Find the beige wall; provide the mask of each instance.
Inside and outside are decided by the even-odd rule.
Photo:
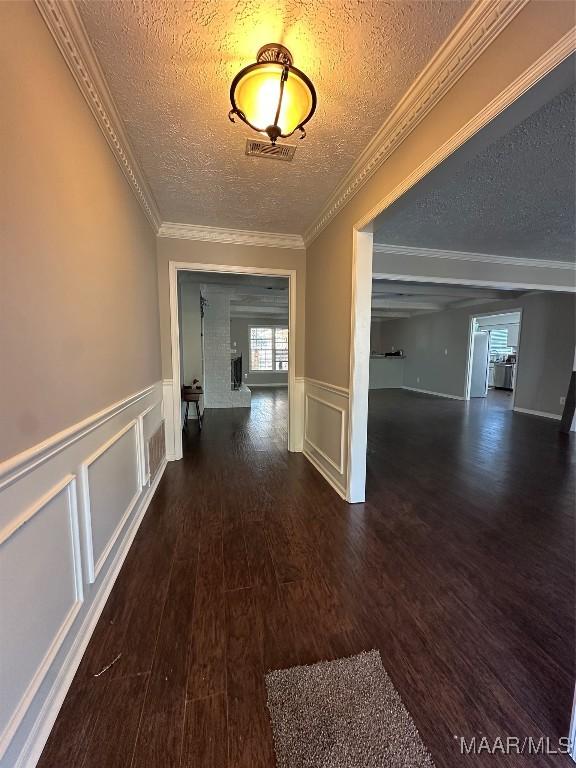
[[[161,378],[155,256],[155,237],[34,3],[28,2],[0,3],[2,64],[1,95],[2,241],[0,247],[0,322],[1,398],[0,459],[10,457]]]
[[[305,307],[306,257],[305,250],[298,250],[208,242],[167,238],[158,238],[157,244],[158,275],[162,355],[163,379],[172,379],[170,312],[169,285],[169,261],[192,263],[280,269],[296,269],[296,303],[295,376],[304,376],[304,355],[305,333],[304,313]]]
[[[442,100],[387,160],[361,190],[338,214],[307,250],[306,339],[306,376],[346,388],[349,383],[350,317],[352,270],[353,226],[458,130],[477,114],[511,82],[574,25],[574,11],[572,3],[550,0],[546,2],[531,2],[523,9]]]

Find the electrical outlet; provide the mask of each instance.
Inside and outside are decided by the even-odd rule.
[[[561,397],[560,398],[560,405],[565,405],[565,397],[563,396]]]

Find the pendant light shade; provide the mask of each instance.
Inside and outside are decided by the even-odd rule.
[[[313,115],[316,105],[316,96],[314,88],[308,77],[292,65],[292,57],[289,51],[281,45],[273,44],[262,47],[258,53],[257,62],[241,70],[232,82],[230,93],[232,108],[228,116],[234,122],[235,115],[257,132],[267,134],[273,144],[280,138],[285,138],[300,130],[304,139],[305,133],[304,126]]]

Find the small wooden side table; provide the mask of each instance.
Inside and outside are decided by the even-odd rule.
[[[194,388],[190,386],[183,386],[181,389],[181,401],[186,403],[184,418],[182,429],[187,432],[187,426],[189,410],[189,406],[191,402],[195,404],[199,428],[200,432],[202,429],[202,416],[199,403],[200,397],[204,392],[201,388]]]

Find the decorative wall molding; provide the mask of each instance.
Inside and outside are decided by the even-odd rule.
[[[14,768],[30,768],[36,765],[38,761],[78,667],[135,536],[166,468],[165,459],[157,474],[141,499],[136,513],[124,534],[123,538],[110,566],[97,586],[95,594],[55,679],[29,732],[26,740],[14,764]]]
[[[306,458],[345,502],[347,500],[345,488],[332,476],[328,473],[326,469],[304,445],[303,453]]]
[[[304,241],[301,235],[263,232],[233,229],[167,222],[162,222],[157,235],[164,238],[187,239],[209,242],[228,243],[242,245],[303,250],[305,248]]]
[[[154,385],[111,406],[3,464],[9,469],[0,486],[0,544],[2,548],[3,576],[15,586],[2,605],[6,620],[0,623],[0,640],[8,663],[19,673],[6,689],[7,705],[0,727],[0,762],[24,768],[35,765],[106,599],[164,469],[163,426],[159,385]],[[147,445],[155,441],[154,462],[149,471],[143,462]],[[21,580],[22,562],[34,578]],[[37,590],[39,574],[46,578],[41,592]],[[13,637],[26,636],[26,642],[15,645]]]
[[[52,457],[114,417],[132,405],[145,398],[161,384],[156,383],[141,390],[121,400],[56,434],[0,464],[0,491],[4,488],[45,462]]]
[[[345,409],[317,396],[307,392],[305,396],[304,440],[329,464],[342,476],[344,469],[345,431],[344,426],[346,413]],[[314,400],[322,405],[331,409],[340,414],[340,434],[339,461],[338,463],[325,451],[312,440],[308,433],[308,425],[309,401]]]
[[[0,735],[0,761],[11,742],[58,652],[62,646],[82,606],[84,600],[76,488],[76,475],[68,474],[19,515],[11,525],[5,527],[0,534],[0,543],[6,545],[11,537],[26,524],[28,524],[61,494],[66,493],[66,502],[68,517],[75,598],[51,640],[42,658],[3,731]]]
[[[528,0],[476,0],[394,109],[378,132],[370,142],[331,196],[318,217],[305,233],[304,238],[307,246],[315,239],[342,207],[346,205],[425,117],[445,95],[528,2]]]
[[[348,397],[349,393],[349,389],[325,382],[308,377],[303,380],[308,384],[313,386],[338,395],[343,395]]]
[[[511,266],[527,267],[549,269],[561,269],[576,272],[576,261],[571,262],[556,260],[537,259],[496,255],[492,255],[481,253],[454,251],[379,243],[374,243],[373,249],[375,253],[380,253],[414,257],[422,257],[436,259],[444,259],[496,264]]]
[[[140,435],[139,419],[133,419],[81,463],[79,476],[80,480],[80,494],[83,520],[84,548],[86,560],[86,575],[89,583],[93,583],[97,578],[105,562],[117,541],[141,494],[143,473],[142,467],[143,459],[143,448]],[[96,559],[93,543],[93,523],[91,511],[90,482],[89,470],[92,465],[130,431],[135,432],[136,456],[138,471],[138,484],[133,496],[126,508],[121,514],[117,524],[100,556]]]
[[[136,159],[113,99],[81,18],[74,2],[65,2],[61,0],[36,0],[36,4],[59,48],[114,155],[155,232],[157,232],[161,221],[158,208],[150,188]]]
[[[346,474],[346,448],[348,424],[349,394],[347,389],[308,378],[304,378],[303,397],[304,401],[303,416],[303,453],[312,464],[343,499],[347,501]],[[309,400],[314,400],[323,406],[337,411],[340,416],[340,433],[338,443],[339,461],[335,460],[331,454],[335,454],[335,446],[327,445],[327,436],[310,434],[309,425]],[[327,394],[324,398],[318,392]]]

